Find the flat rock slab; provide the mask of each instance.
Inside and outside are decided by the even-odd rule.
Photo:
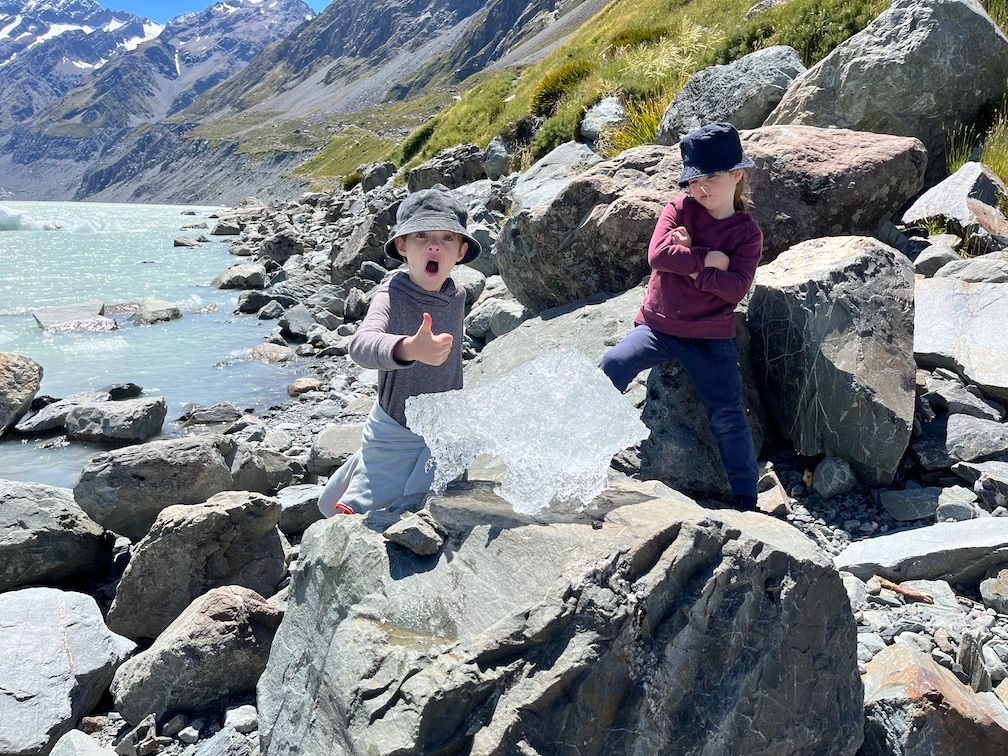
[[[949,277],[937,277],[917,282],[914,291],[914,355],[919,365],[926,368],[945,367],[963,375],[996,398],[1008,401],[1008,328],[1008,283],[973,283]]]
[[[72,730],[61,737],[50,752],[49,756],[117,756],[116,751],[110,748],[103,747],[96,739],[79,730]]]
[[[920,579],[938,579],[953,583],[977,583],[990,567],[1008,563],[1008,518],[984,518],[959,522],[941,523],[925,527],[853,542],[833,559],[837,569],[848,571],[865,581],[875,574],[897,582]]]
[[[264,755],[300,753],[557,753],[559,742],[571,753],[853,753],[861,742],[862,695],[856,668],[856,630],[841,580],[825,555],[793,528],[760,514],[710,513],[682,497],[653,499],[643,485],[602,495],[625,503],[601,516],[598,530],[585,515],[552,515],[549,524],[518,515],[482,481],[429,501],[430,513],[446,533],[446,550],[436,557],[391,547],[358,517],[336,517],[308,528],[289,592],[287,610],[257,692]]]
[[[104,316],[105,304],[97,300],[70,305],[41,308],[31,312],[40,328],[51,331],[70,331],[74,330],[93,331],[100,331],[113,330],[117,328],[116,322],[112,319]]]
[[[941,218],[957,221],[964,227],[974,224],[977,219],[967,203],[967,198],[973,198],[993,207],[997,207],[999,195],[1008,195],[1008,188],[993,171],[982,163],[968,161],[954,173],[926,191],[907,209],[902,218],[903,224],[911,224],[921,220]]]
[[[0,692],[0,752],[8,756],[31,756],[48,752],[60,737],[75,726],[81,717],[93,708],[106,690],[118,665],[135,650],[135,644],[109,631],[94,599],[83,594],[44,588],[32,588],[0,594]]]

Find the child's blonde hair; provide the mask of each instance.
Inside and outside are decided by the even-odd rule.
[[[748,170],[740,168],[741,172],[741,177],[735,186],[734,199],[734,209],[737,211],[745,211],[751,206],[752,200],[752,189],[749,177]]]

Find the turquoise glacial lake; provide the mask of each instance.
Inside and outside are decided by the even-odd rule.
[[[216,290],[209,285],[214,276],[238,259],[228,254],[227,244],[215,238],[195,248],[173,248],[175,237],[208,234],[215,222],[208,217],[216,208],[117,204],[0,201],[0,352],[12,352],[30,357],[43,366],[44,376],[39,394],[61,397],[125,381],[141,385],[145,396],[164,396],[169,407],[162,438],[179,433],[174,421],[188,404],[206,405],[224,401],[258,411],[287,401],[286,388],[297,368],[247,360],[247,354],[273,327],[276,321],[259,321],[253,316],[233,314],[238,292]],[[41,330],[30,312],[38,308],[96,300],[109,304],[137,302],[149,296],[174,303],[183,311],[181,320],[145,326],[131,325],[127,315],[115,316],[120,328],[111,331],[55,333]],[[76,442],[57,448],[43,448],[43,439],[7,435],[0,442],[0,478],[72,487],[86,461],[107,447]],[[206,222],[208,229],[180,230],[183,225]]]

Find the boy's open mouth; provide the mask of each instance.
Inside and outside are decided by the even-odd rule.
[[[432,274],[436,274],[439,269],[439,262],[436,260],[429,260],[425,266],[426,272]]]

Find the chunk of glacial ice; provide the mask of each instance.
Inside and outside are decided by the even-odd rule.
[[[583,507],[604,489],[611,460],[616,453],[645,439],[650,433],[635,410],[600,369],[579,352],[564,348],[550,350],[490,382],[476,387],[412,397],[406,401],[405,413],[408,427],[423,438],[430,449],[435,470],[433,490],[439,493],[481,454],[495,455],[507,466],[508,473],[496,492],[519,512],[532,514],[554,503]]]

